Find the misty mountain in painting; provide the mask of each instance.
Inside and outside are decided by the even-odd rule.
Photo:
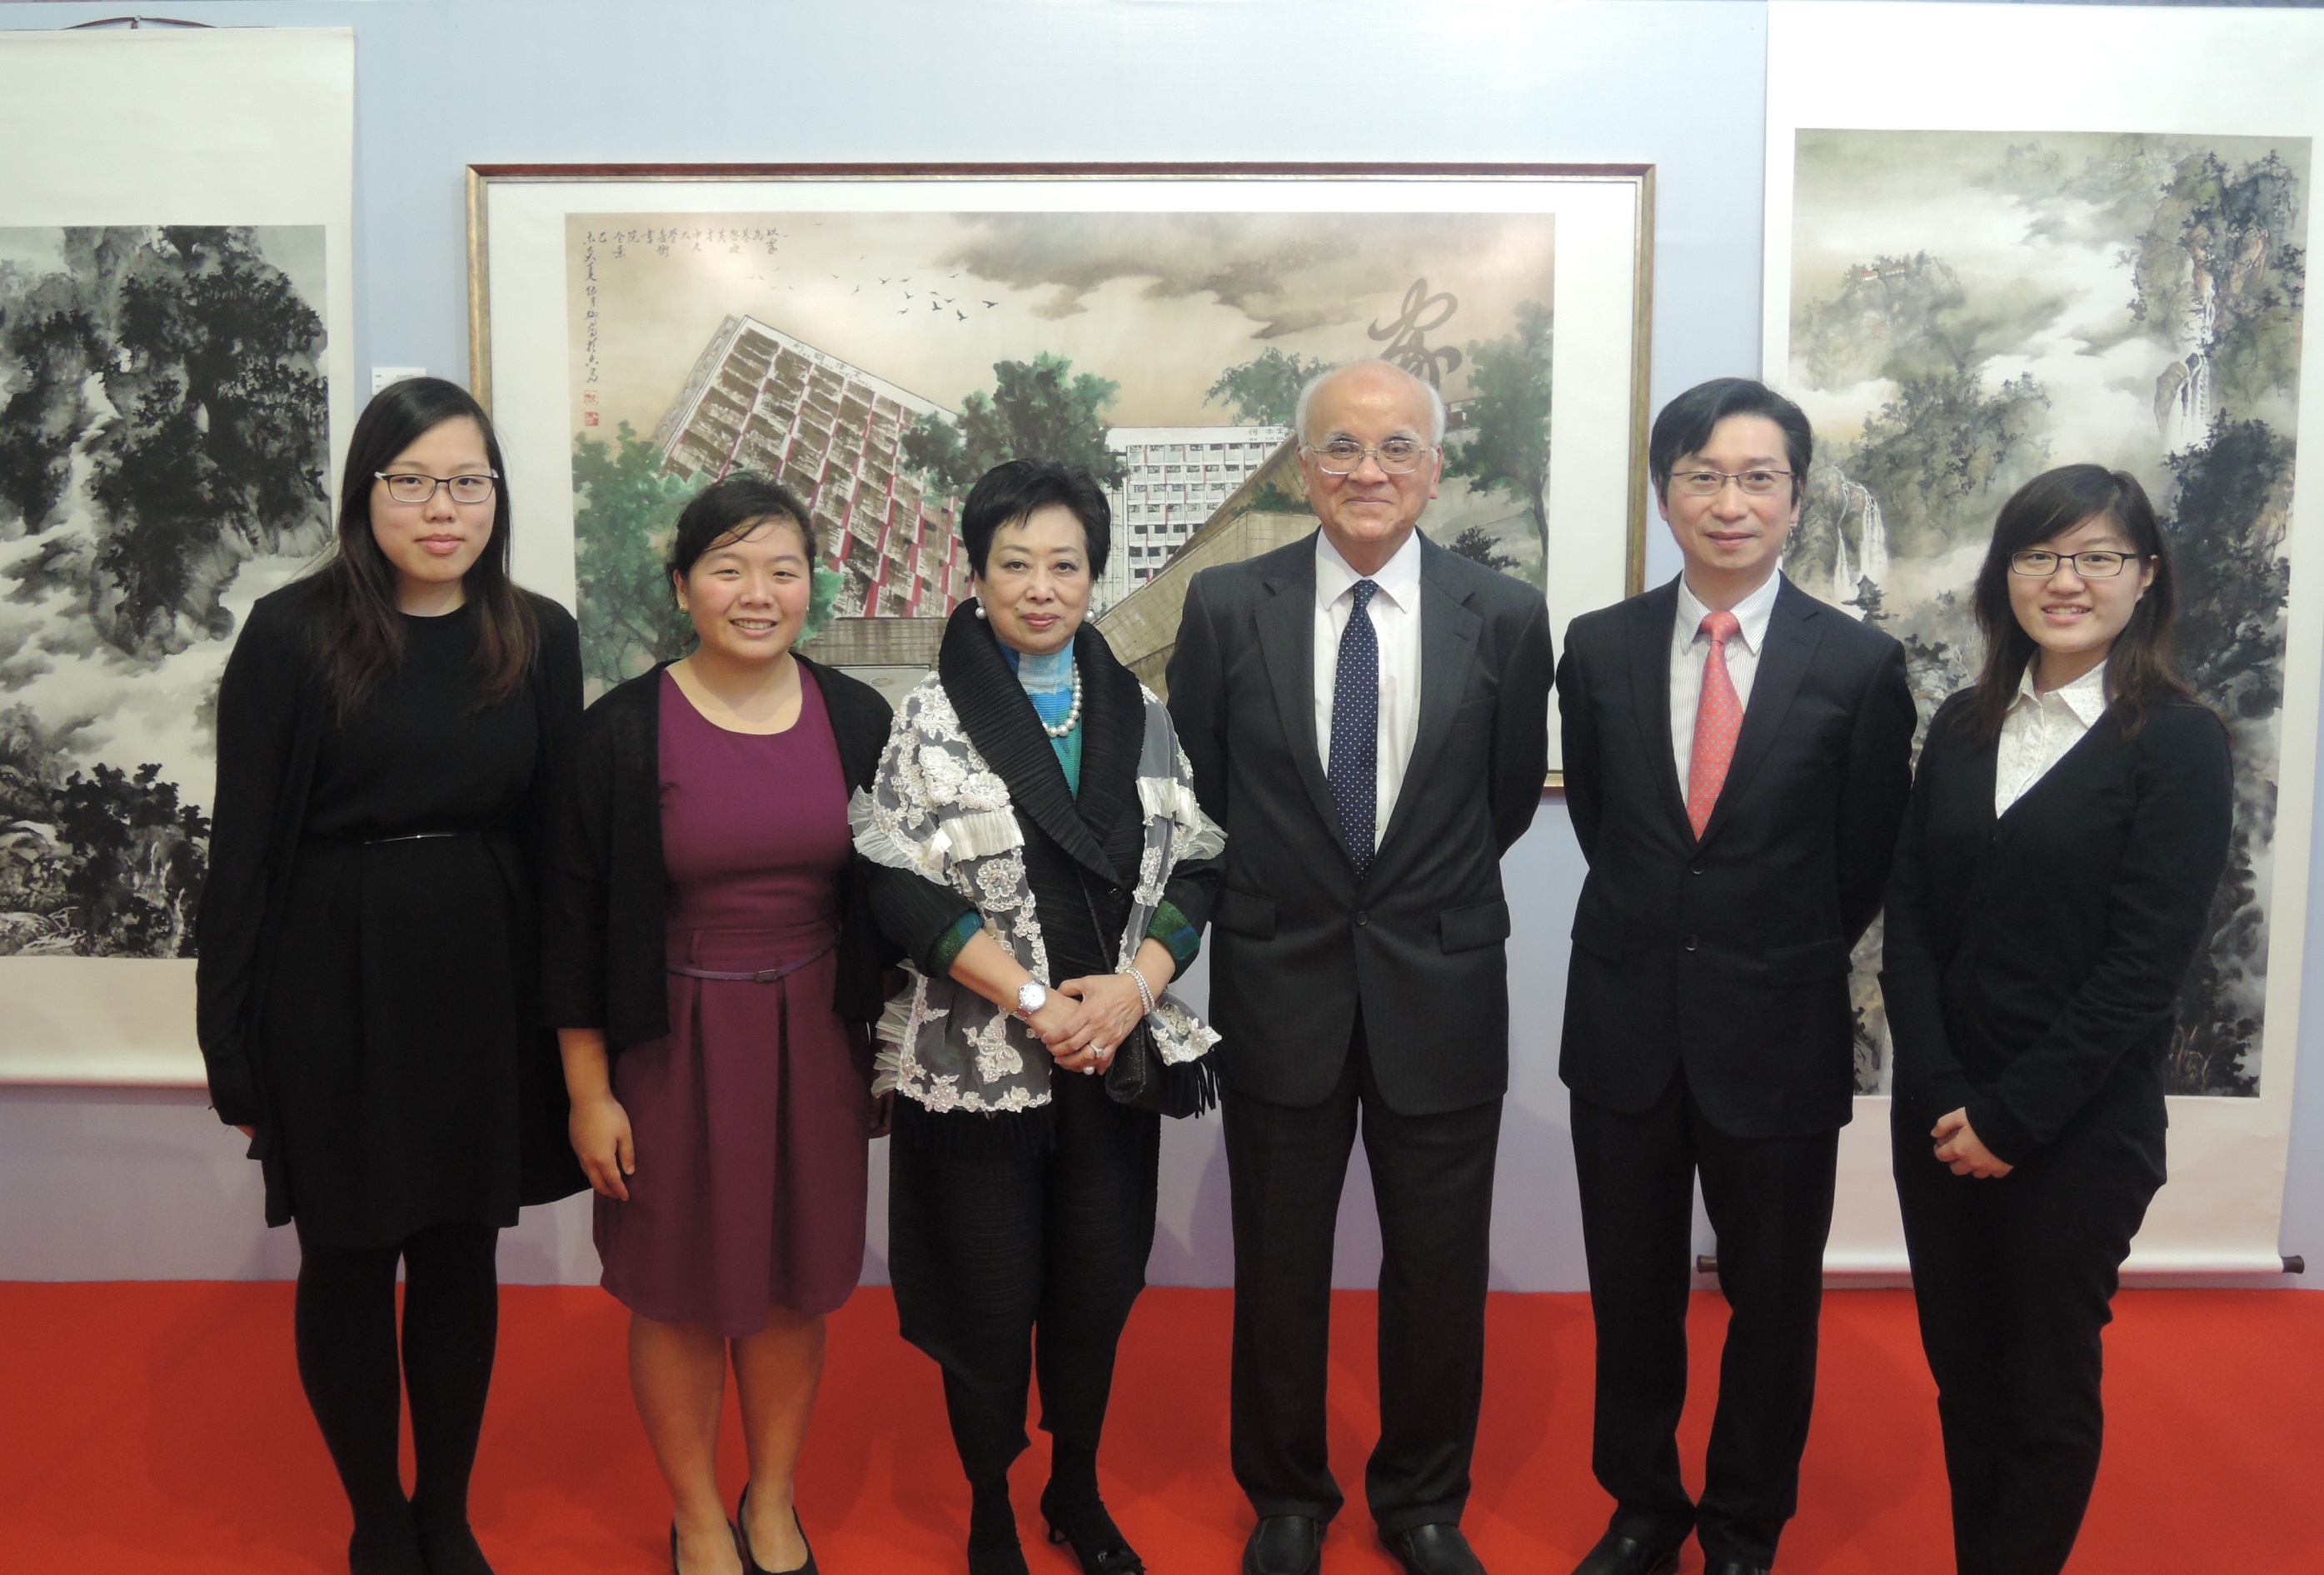
[[[2194,136],[1803,131],[1798,138],[1788,384],[1814,420],[1819,454],[1784,568],[1801,585],[1904,640],[1923,720],[1946,695],[1970,683],[1982,655],[1968,595],[2001,503],[2025,480],[2060,463],[2095,462],[2137,474],[2160,510],[2180,580],[2179,659],[2188,677],[2232,729],[2238,789],[2229,865],[2186,989],[2166,1073],[2172,1093],[2253,1096],[2260,1082],[2283,663],[2310,151],[2308,140]],[[1885,1076],[1886,1030],[1868,963],[1877,965],[1877,928],[1858,953],[1858,1088],[1878,1092]]]
[[[187,957],[207,850],[217,683],[234,634],[253,600],[295,575],[329,539],[321,228],[118,227],[0,231],[0,954]]]

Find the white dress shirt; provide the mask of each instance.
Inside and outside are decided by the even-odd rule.
[[[2046,693],[2037,692],[2033,676],[2036,661],[2029,661],[2021,679],[2016,697],[2006,714],[1998,739],[1994,806],[1997,816],[2004,813],[2064,757],[2107,710],[2104,662],[2082,677]]]
[[[1701,625],[1711,611],[1692,592],[1681,576],[1672,644],[1669,705],[1674,753],[1681,790],[1685,792],[1691,769],[1692,748],[1706,660],[1712,645]],[[1726,643],[1726,666],[1740,710],[1748,711],[1754,677],[1783,577],[1779,570],[1730,610],[1738,621],[1739,631]]]
[[[1358,576],[1322,531],[1316,536],[1316,591],[1314,640],[1314,724],[1320,758],[1328,774],[1333,697],[1341,639],[1354,604],[1353,588],[1360,578],[1370,577],[1379,588],[1367,608],[1378,642],[1379,696],[1374,829],[1375,850],[1388,824],[1416,739],[1421,681],[1420,599],[1421,548],[1416,530],[1376,575]]]

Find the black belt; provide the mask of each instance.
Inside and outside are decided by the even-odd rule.
[[[485,838],[507,834],[494,830],[436,830],[375,837],[360,837],[327,834],[308,834],[301,841],[314,845],[327,847],[365,847],[415,841],[456,838]]]
[[[706,970],[675,962],[666,963],[667,972],[674,974],[707,981],[767,983],[776,982],[827,954],[836,948],[837,940],[835,936],[812,953],[778,967],[751,971],[723,971]]]

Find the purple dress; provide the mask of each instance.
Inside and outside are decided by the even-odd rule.
[[[870,1102],[853,1050],[861,1034],[834,1010],[841,880],[852,853],[845,777],[818,687],[804,678],[798,723],[775,736],[729,732],[705,719],[665,673],[659,707],[660,802],[668,887],[669,1036],[623,1050],[613,1061],[613,1090],[632,1120],[636,1166],[627,1203],[597,1197],[594,1226],[605,1288],[632,1310],[656,1322],[705,1324],[731,1338],[763,1329],[770,1303],[816,1314],[841,1306],[860,1277],[864,1245]]]

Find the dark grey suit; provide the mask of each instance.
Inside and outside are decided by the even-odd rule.
[[[1541,594],[1422,539],[1419,724],[1412,756],[1370,868],[1360,880],[1342,843],[1314,728],[1315,538],[1204,574],[1193,580],[1169,672],[1170,705],[1205,810],[1227,830],[1226,872],[1213,913],[1209,1021],[1220,1031],[1226,1134],[1237,1237],[1232,1460],[1259,1514],[1331,1517],[1342,1500],[1325,1463],[1325,1376],[1332,1246],[1340,1191],[1360,1119],[1381,1222],[1381,1438],[1367,1472],[1368,1500],[1384,1534],[1460,1518],[1482,1380],[1482,1321],[1494,1151],[1508,1073],[1507,908],[1499,860],[1534,818],[1546,767],[1546,708],[1554,658]]]

